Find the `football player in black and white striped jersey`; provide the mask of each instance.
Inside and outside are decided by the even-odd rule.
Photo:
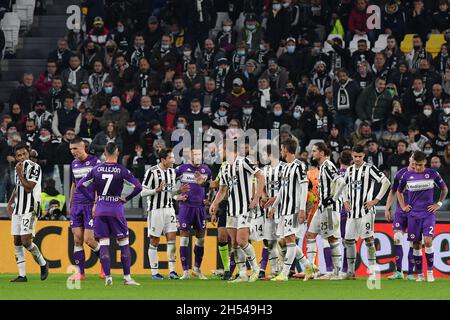
[[[185,200],[187,195],[178,195],[179,192],[185,192],[189,191],[189,185],[183,185],[178,191],[175,184],[176,176],[173,166],[175,162],[175,158],[172,149],[163,149],[158,153],[160,163],[152,167],[146,172],[142,186],[141,197],[147,197],[148,205],[147,213],[148,233],[150,241],[148,252],[149,259],[152,275],[152,279],[161,280],[165,278],[159,274],[157,249],[160,241],[160,237],[164,234],[167,239],[167,251],[170,274],[170,279],[177,279],[180,277],[175,273],[176,255],[176,242],[177,222],[174,207],[174,196],[179,200]]]
[[[239,277],[232,282],[244,282],[248,281],[253,282],[258,279],[259,271],[259,267],[256,261],[255,253],[254,249],[249,240],[252,216],[252,210],[256,208],[262,195],[264,186],[264,177],[260,170],[250,158],[244,157],[238,155],[238,145],[234,143],[228,144],[226,150],[228,163],[221,168],[220,179],[220,187],[210,207],[210,214],[214,217],[217,213],[217,207],[228,191],[228,199],[229,207],[226,226],[232,242],[234,252],[235,252],[236,263],[239,267]],[[253,271],[249,279],[246,272],[246,262],[248,259]],[[257,190],[253,194],[253,178],[256,177],[256,182]]]
[[[347,250],[348,272],[343,279],[355,279],[355,273],[356,247],[356,241],[361,237],[365,242],[367,247],[369,266],[369,279],[375,279],[376,251],[374,240],[375,207],[381,200],[390,187],[390,182],[386,176],[376,167],[364,161],[365,154],[363,146],[357,145],[352,148],[352,156],[354,164],[347,168],[344,178],[346,186],[344,189],[344,205],[348,215],[345,233],[345,245]],[[373,193],[375,188],[376,183],[381,184],[381,188],[375,198]]]
[[[306,165],[295,157],[298,144],[296,140],[289,138],[283,142],[281,148],[281,154],[287,164],[283,167],[280,189],[277,196],[266,202],[265,207],[271,207],[269,213],[269,218],[273,219],[277,206],[280,217],[277,230],[277,235],[281,238],[280,245],[287,247],[282,271],[278,276],[272,279],[274,281],[287,281],[291,267],[295,258],[305,266],[305,281],[309,280],[312,276],[312,266],[308,259],[304,256],[302,249],[296,245],[296,234],[300,227],[306,219],[306,205],[308,189],[308,182],[306,174]]]
[[[25,143],[19,143],[14,149],[14,155],[17,163],[15,169],[15,188],[7,206],[7,212],[11,219],[11,233],[14,237],[15,255],[19,272],[19,276],[10,282],[27,282],[25,263],[25,256],[24,247],[32,254],[34,260],[41,266],[41,280],[46,280],[48,276],[48,270],[49,266],[39,249],[33,241],[35,226],[39,216],[41,193],[41,189],[42,171],[40,165],[28,159],[30,155],[28,147]]]
[[[319,205],[317,211],[314,215],[306,235],[306,239],[314,239],[319,233],[323,239],[327,239],[330,245],[333,268],[333,273],[324,275],[321,279],[340,280],[341,252],[340,215],[341,205],[340,196],[345,186],[344,181],[335,165],[330,160],[331,151],[324,142],[318,142],[312,148],[312,158],[319,163],[318,189],[319,195]]]

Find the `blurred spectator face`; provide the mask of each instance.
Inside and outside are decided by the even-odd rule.
[[[26,129],[28,133],[34,133],[36,130],[36,125],[34,121],[32,120],[26,122]]]
[[[385,64],[386,61],[383,55],[381,54],[376,54],[375,58],[374,59],[374,63],[376,67],[382,68]]]
[[[441,167],[441,161],[439,157],[437,156],[435,156],[431,158],[430,165],[432,169],[437,170]]]
[[[17,115],[21,113],[21,108],[19,104],[14,104],[12,107],[11,111],[12,113]]]
[[[89,84],[85,83],[81,85],[80,90],[81,94],[84,96],[88,96],[90,92],[90,89]]]
[[[1,128],[6,130],[7,125],[12,122],[12,120],[10,116],[8,115],[6,116],[4,116],[2,120],[1,127]]]
[[[23,84],[27,87],[31,87],[33,85],[34,77],[32,74],[25,74],[23,78]]]
[[[395,133],[396,132],[398,128],[398,124],[395,122],[393,123],[389,123],[391,124],[387,125],[387,128],[388,132],[393,133]]]
[[[66,40],[58,40],[57,45],[57,50],[61,52],[65,51],[65,49],[66,51],[68,46]]]
[[[443,44],[442,46],[441,44],[441,48],[440,52],[443,56],[447,56],[448,54],[448,49],[447,44]]]
[[[64,107],[68,110],[70,110],[74,108],[74,99],[72,98],[68,98],[64,99]]]
[[[402,142],[399,142],[397,146],[397,152],[398,154],[402,154],[406,152],[407,148],[406,144]]]
[[[14,133],[17,133],[18,132],[17,127],[13,126],[10,126],[7,130],[7,134],[10,135]]]
[[[448,135],[449,127],[449,126],[444,124],[440,124],[439,127],[439,135],[443,136],[447,136]]]
[[[263,40],[263,42],[262,40],[259,46],[260,50],[264,52],[268,50],[268,48],[269,44],[267,43]]]
[[[395,3],[393,4],[389,3],[386,5],[386,9],[387,13],[391,14],[395,12],[396,8],[396,4]]]
[[[53,75],[55,75],[57,70],[57,66],[56,63],[52,62],[48,62],[47,65],[47,70],[48,74]]]
[[[275,73],[277,71],[278,67],[277,63],[276,63],[272,61],[271,61],[268,66],[268,68],[271,73]]]
[[[415,1],[414,2],[414,10],[418,12],[419,11],[423,9],[424,8],[424,4],[421,0],[417,0]]]
[[[64,139],[69,142],[75,138],[75,132],[72,130],[67,130],[64,135]]]
[[[145,40],[143,36],[136,36],[134,40],[134,45],[138,48],[142,48],[145,44]]]
[[[61,89],[62,87],[62,81],[59,79],[53,79],[52,82],[52,87],[57,90]]]
[[[141,107],[146,110],[150,109],[152,105],[152,102],[150,97],[148,96],[143,96],[141,99]]]
[[[188,64],[187,69],[187,71],[191,76],[196,74],[197,70],[196,65],[195,63],[190,63],[192,64]]]
[[[52,136],[51,135],[48,129],[44,128],[41,128],[40,131],[40,137],[44,138],[48,137]]]
[[[205,85],[206,91],[211,92],[215,90],[216,89],[216,85],[214,80],[208,80]]]
[[[330,131],[331,136],[335,138],[338,136],[339,132],[338,128],[336,127],[332,127]]]
[[[249,30],[255,30],[257,25],[257,22],[254,20],[247,20],[245,24],[245,27]]]
[[[96,49],[95,44],[92,42],[88,42],[85,49],[86,53],[91,54],[91,55],[95,53]]]
[[[124,65],[125,64],[125,60],[123,56],[118,56],[116,59],[116,63],[119,67]]]
[[[366,0],[358,0],[356,3],[356,7],[358,11],[364,11],[367,5]]]
[[[253,63],[247,63],[246,66],[246,70],[249,74],[253,74],[255,72],[256,68]]]
[[[358,63],[358,73],[360,74],[364,74],[365,76],[368,72],[368,64],[363,62],[359,62],[361,63]]]
[[[360,41],[362,42],[358,42],[357,45],[357,49],[359,52],[363,52],[367,51],[367,43],[364,41]]]
[[[205,49],[209,51],[213,50],[215,46],[213,41],[210,39],[206,39],[205,42]]]
[[[447,2],[440,2],[439,5],[439,10],[442,12],[446,12],[448,10],[448,6],[449,7]]]
[[[228,19],[223,21],[223,25],[222,28],[224,32],[230,32],[232,28],[232,21]]]
[[[201,110],[201,106],[200,102],[196,102],[198,101],[194,102],[191,102],[191,112],[194,114],[199,114]]]
[[[433,110],[432,106],[428,104],[427,103],[424,107],[423,111],[424,115],[428,117],[429,116],[432,114]]]
[[[134,133],[136,129],[136,125],[135,121],[128,121],[127,126],[127,131],[131,134],[133,134]]]
[[[105,92],[105,93],[109,94],[112,93],[113,89],[113,82],[105,82],[104,84],[104,88],[103,88]]]
[[[258,82],[258,86],[260,90],[268,89],[269,87],[269,82],[264,78],[260,78]]]
[[[7,142],[9,146],[14,147],[21,142],[21,137],[19,133],[15,132],[14,133],[8,134],[8,137]]]
[[[375,84],[376,88],[378,91],[379,92],[383,92],[385,90],[386,86],[386,80],[382,79],[377,79],[376,83]]]
[[[340,83],[343,84],[349,79],[347,78],[349,78],[347,73],[345,72],[341,72],[343,71],[339,72],[338,77]]]
[[[69,61],[69,66],[70,64],[71,69],[75,69],[79,67],[81,62],[80,63],[80,59],[76,56],[72,56]]]
[[[391,38],[393,39],[387,39],[387,47],[390,49],[392,49],[396,47],[396,42],[395,38]]]
[[[112,135],[114,132],[114,124],[111,122],[109,122],[106,127],[106,132],[108,135]]]
[[[172,23],[170,26],[170,31],[171,33],[176,35],[177,34],[179,33],[180,29],[178,24],[176,23]]]
[[[180,129],[186,129],[188,125],[188,123],[185,117],[184,116],[180,116],[179,118],[178,116],[177,124],[177,128]]]
[[[139,68],[142,73],[146,73],[150,69],[150,65],[148,61],[146,60],[148,59],[142,58],[139,62]]]
[[[94,71],[99,74],[102,73],[103,69],[103,65],[100,61],[96,61],[94,64]]]
[[[87,122],[91,123],[95,117],[94,116],[93,112],[91,111],[87,111],[85,114],[85,118],[87,121]]]
[[[318,105],[316,109],[316,112],[319,117],[323,117],[324,115],[324,110],[323,106],[319,105]]]
[[[117,107],[117,104],[120,108],[121,104],[121,101],[119,97],[115,96],[111,98],[111,106],[116,105]]]
[[[239,125],[237,121],[233,120],[232,119],[229,123],[228,127],[231,129],[239,129]]]
[[[166,49],[170,47],[171,43],[171,38],[168,36],[164,35],[163,37],[162,35],[161,42],[161,47]]]
[[[174,86],[177,90],[181,90],[184,89],[184,83],[183,79],[179,78],[174,81]]]
[[[378,150],[378,144],[374,142],[372,142],[368,144],[368,151],[372,153],[376,153]]]
[[[393,103],[393,112],[396,113],[402,113],[402,107],[399,101],[395,100]]]
[[[420,70],[425,71],[429,70],[430,66],[429,61],[425,59],[421,59],[419,63],[419,68]]]
[[[406,73],[408,69],[407,68],[405,64],[401,64],[400,63],[399,68],[400,73]]]
[[[41,115],[45,112],[46,108],[45,104],[39,104],[34,106],[36,107],[34,108],[36,113],[39,115]]]
[[[282,108],[281,104],[278,103],[273,106],[273,112],[275,116],[281,116],[283,111]]]
[[[174,100],[170,100],[167,104],[167,112],[173,114],[175,114],[177,111],[177,102]]]
[[[434,84],[432,88],[432,92],[434,97],[439,98],[442,96],[442,92],[443,92],[442,86],[439,84]]]
[[[118,21],[116,27],[117,27],[117,31],[120,32],[124,32],[125,28],[125,27],[122,21]]]
[[[148,23],[148,28],[150,32],[155,32],[158,28],[159,25],[158,22],[154,21],[156,22]]]
[[[420,37],[416,37],[418,38],[413,38],[413,46],[415,51],[417,51],[421,49],[422,47],[422,41]]]
[[[423,83],[421,79],[415,79],[413,83],[413,87],[414,91],[418,92],[422,91],[423,87]]]
[[[362,136],[367,137],[369,137],[371,134],[371,129],[369,125],[362,125],[360,131]]]
[[[321,63],[319,63],[316,68],[316,72],[320,74],[323,74],[325,72],[326,68],[325,64]]]
[[[333,97],[333,91],[331,87],[327,87],[324,92],[325,97],[328,101],[332,101]]]

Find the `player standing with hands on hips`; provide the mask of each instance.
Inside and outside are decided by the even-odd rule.
[[[39,165],[29,159],[29,150],[26,144],[20,143],[14,149],[14,155],[17,163],[15,167],[15,189],[7,205],[7,212],[11,219],[11,233],[14,238],[14,245],[16,261],[18,268],[19,276],[10,282],[27,282],[25,263],[25,256],[24,247],[32,254],[34,260],[41,266],[41,280],[46,280],[48,276],[48,263],[44,258],[39,249],[33,241],[35,226],[39,216],[41,193],[41,189],[42,171]]]
[[[346,187],[344,190],[344,205],[348,215],[345,233],[345,245],[347,250],[348,272],[344,277],[344,280],[355,279],[356,243],[360,236],[366,243],[369,266],[369,280],[372,281],[376,278],[375,268],[376,262],[376,250],[374,240],[375,207],[381,200],[390,187],[390,182],[386,176],[376,167],[364,161],[365,154],[364,147],[360,145],[355,145],[352,150],[352,156],[354,164],[349,167],[344,176]],[[381,184],[380,190],[374,199],[373,194],[375,187],[375,183]]]
[[[118,163],[119,152],[117,144],[113,142],[109,142],[105,148],[105,162],[96,166],[83,178],[78,182],[77,189],[80,191],[89,199],[93,195],[87,190],[90,184],[94,184],[94,189],[97,195],[94,218],[94,234],[96,239],[99,239],[100,247],[100,260],[106,277],[105,282],[106,287],[113,284],[111,273],[111,265],[109,249],[110,247],[110,238],[114,238],[118,240],[121,252],[121,261],[123,269],[124,279],[124,285],[131,285],[136,286],[140,285],[131,278],[130,270],[131,268],[131,258],[128,233],[129,234],[127,223],[125,217],[123,204],[127,202],[137,195],[143,189],[138,179],[134,177],[128,169]],[[132,193],[125,197],[122,197],[122,193],[124,182],[134,187]]]

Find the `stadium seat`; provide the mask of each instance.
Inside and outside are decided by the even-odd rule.
[[[367,35],[363,35],[363,36],[355,34],[353,37],[352,41],[349,44],[349,49],[351,53],[355,52],[357,49],[357,45],[358,41],[362,39],[366,40],[368,48],[369,50],[371,46],[371,44],[369,40]]]
[[[1,27],[4,32],[5,38],[5,52],[14,53],[19,42],[19,38],[20,20],[17,13],[13,12],[6,12],[4,17],[1,21]]]
[[[331,45],[327,42],[325,41],[323,49],[323,52],[326,53],[334,50]],[[339,39],[343,40],[342,36],[338,34],[329,34],[327,38],[327,40],[331,40],[335,38],[341,38]]]
[[[13,5],[13,11],[18,13],[19,17],[21,21],[21,29],[25,29],[28,30],[32,24],[33,22],[33,17],[35,6],[36,1],[34,0],[17,0],[15,5]]]
[[[430,34],[430,36],[427,42],[426,43],[426,51],[433,55],[433,59],[440,52],[442,44],[445,44],[446,42],[444,34]]]
[[[400,45],[400,48],[403,53],[406,54],[412,51],[413,49],[413,37],[416,35],[414,34],[406,34],[403,40]]]
[[[387,34],[380,34],[372,49],[373,53],[377,53],[385,49],[387,45],[387,39],[389,35]]]

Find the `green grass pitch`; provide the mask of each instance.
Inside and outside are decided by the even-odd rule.
[[[259,281],[252,283],[231,284],[218,279],[200,280],[196,279],[184,280],[151,280],[149,275],[134,275],[135,280],[142,284],[138,287],[123,286],[121,275],[113,275],[114,286],[110,287],[104,287],[104,281],[95,275],[89,275],[87,279],[81,282],[81,288],[69,290],[66,285],[67,275],[58,274],[50,275],[46,281],[40,281],[39,276],[35,274],[28,275],[28,283],[10,283],[9,280],[16,276],[11,274],[0,274],[0,299],[134,299],[162,299],[166,300],[203,299],[209,300],[244,299],[265,299],[269,300],[282,299],[383,299],[391,300],[400,299],[450,299],[450,279],[438,279],[433,283],[423,282],[419,283],[405,280],[388,280],[384,278],[381,281],[381,289],[368,290],[365,278],[359,278],[355,281],[334,281],[314,280],[307,282],[297,279],[280,283],[269,281]]]

